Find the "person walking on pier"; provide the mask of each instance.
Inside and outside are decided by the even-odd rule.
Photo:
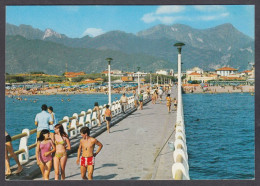
[[[108,133],[110,133],[110,124],[112,117],[112,113],[110,109],[109,110],[109,105],[106,105],[106,108],[104,116],[106,120],[107,128]]]
[[[124,92],[120,99],[120,104],[121,102],[122,107],[121,107],[124,114],[125,114],[125,110],[127,103],[128,100],[126,96],[125,97],[125,93]]]
[[[138,107],[138,95],[134,89],[133,93],[134,99],[135,108],[137,109]]]
[[[82,127],[80,131],[82,138],[79,145],[76,163],[79,164],[80,162],[81,170],[81,175],[82,179],[87,180],[85,179],[91,180],[93,179],[93,175],[95,159],[96,155],[100,152],[103,146],[98,140],[94,138],[89,136],[90,135],[90,131],[88,127]],[[94,149],[95,145],[98,145],[98,148],[96,152],[94,154]],[[86,178],[86,172],[88,172],[88,176]]]
[[[49,130],[49,125],[52,125],[53,124],[53,120],[51,116],[47,111],[47,106],[48,105],[44,104],[41,106],[42,112],[38,113],[35,118],[35,124],[37,127],[37,139],[39,136],[41,131],[45,129]]]
[[[49,176],[52,166],[52,152],[53,154],[56,150],[56,148],[52,141],[49,137],[49,130],[45,129],[43,129],[40,133],[40,134],[37,140],[36,153],[36,158],[38,166],[39,166],[44,180],[49,180]]]
[[[58,124],[54,126],[55,133],[54,137],[56,149],[55,155],[53,159],[54,159],[55,181],[59,179],[59,167],[61,167],[61,180],[64,180],[65,178],[65,168],[67,160],[67,154],[66,150],[70,150],[71,148],[69,137],[64,131],[62,124]]]
[[[168,109],[168,113],[170,113],[171,109],[171,105],[172,99],[170,96],[170,94],[167,94],[166,101],[167,101],[166,104]]]
[[[100,115],[101,117],[100,112],[100,111],[99,107],[98,102],[95,102],[94,105],[94,107],[92,111],[94,112],[95,110],[97,114],[98,124],[98,126],[101,126],[101,120]]]
[[[163,91],[161,86],[160,89],[158,91],[160,103],[162,102],[162,99]]]
[[[141,91],[139,95],[139,100],[140,110],[143,110],[143,91]]]
[[[53,107],[51,106],[48,107],[48,112],[51,116],[53,121],[53,123],[50,123],[49,126],[50,133],[50,137],[52,140],[53,142],[54,140],[54,135],[55,131],[54,133],[54,127],[57,123],[56,117],[54,112],[53,111]]]
[[[174,105],[174,110],[177,110],[177,99],[175,97],[173,101]]]
[[[13,173],[17,174],[21,173],[23,169],[23,168],[20,163],[18,159],[16,154],[14,152],[13,147],[11,141],[12,141],[10,135],[5,131],[6,142],[5,143],[5,165],[6,167],[5,176],[10,176],[12,173],[10,168],[10,164],[8,154],[9,153],[11,157],[15,160],[18,166],[17,170]]]

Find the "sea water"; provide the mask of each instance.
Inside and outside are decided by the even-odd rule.
[[[58,122],[59,121],[62,120],[64,116],[72,117],[74,113],[80,114],[82,111],[86,111],[94,108],[94,103],[98,101],[98,104],[102,106],[108,103],[108,95],[104,94],[77,94],[75,95],[43,95],[23,96],[19,96],[23,99],[20,101],[16,99],[18,97],[5,97],[5,128],[11,137],[12,136],[22,133],[22,129],[27,129],[31,130],[36,128],[35,123],[35,117],[37,113],[41,112],[41,108],[42,104],[46,104],[48,106],[52,106]],[[28,143],[28,145],[34,144],[36,141],[36,133],[30,136]],[[18,150],[20,140],[16,140],[12,142],[14,151]],[[111,96],[112,102],[120,99],[121,94],[112,94]],[[35,147],[29,151],[31,157],[35,153]],[[11,158],[10,162],[12,166],[16,162]],[[127,97],[132,95],[126,94]]]
[[[194,180],[238,179],[255,179],[255,123],[254,96],[248,93],[233,93],[231,94],[183,94],[184,115],[186,138],[188,153],[189,170],[190,178]]]

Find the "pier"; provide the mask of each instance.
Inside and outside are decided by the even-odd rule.
[[[84,125],[91,127],[91,136],[96,137],[103,145],[103,149],[96,158],[94,174],[94,180],[161,180],[188,179],[187,173],[188,169],[187,164],[187,151],[184,126],[180,124],[176,124],[177,118],[177,111],[172,110],[169,114],[166,107],[165,94],[161,103],[157,99],[157,104],[152,104],[146,93],[144,96],[145,104],[143,111],[134,109],[133,97],[129,97],[126,115],[122,113],[120,107],[119,102],[113,102],[112,110],[114,116],[111,125],[111,134],[106,132],[105,122],[103,122],[101,127],[97,127],[96,113],[91,113],[91,109],[87,112],[79,114],[75,114],[70,118],[66,116],[59,122],[66,126],[70,123],[70,127],[67,131],[70,136],[72,148],[68,153],[68,159],[66,167],[66,180],[81,180],[80,171],[80,166],[76,164],[77,152],[78,144],[81,137],[78,131]],[[28,157],[28,161],[23,163],[24,171],[19,175],[10,176],[8,180],[42,180],[40,170],[36,163],[35,156]],[[171,90],[171,97],[178,98],[176,85]],[[173,147],[169,148],[168,141],[175,145],[175,151],[173,151]],[[54,179],[54,169],[50,174],[50,180]],[[20,161],[23,154],[19,154]],[[21,149],[16,154],[23,152]],[[186,164],[182,165],[183,161]]]

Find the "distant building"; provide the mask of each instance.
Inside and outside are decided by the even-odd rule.
[[[158,70],[157,69],[156,74],[164,75],[168,75],[169,73],[165,70]]]
[[[239,70],[229,67],[224,67],[216,70],[217,74],[219,74],[221,76],[229,76],[230,74],[234,74]]]
[[[134,78],[135,77],[138,77],[138,73],[139,73],[139,77],[144,77],[148,75],[148,73],[142,72],[136,72],[132,74]]]
[[[125,76],[121,77],[121,80],[124,82],[130,82],[134,81],[133,77],[129,76]]]
[[[65,77],[70,78],[76,77],[84,75],[86,75],[86,73],[84,72],[65,72],[64,75]]]
[[[172,69],[170,69],[169,75],[172,76],[174,76],[174,70]]]
[[[193,69],[186,70],[186,73],[187,75],[195,72],[196,73],[200,74],[204,74],[204,73],[203,69],[202,69],[198,67],[194,67]]]

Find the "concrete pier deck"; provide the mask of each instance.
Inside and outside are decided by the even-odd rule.
[[[171,113],[168,113],[164,94],[162,103],[153,104],[150,102],[144,106],[144,110],[137,110],[124,119],[120,121],[111,128],[111,133],[104,132],[95,137],[103,144],[103,148],[101,151],[96,157],[93,179],[96,180],[172,180],[172,175],[171,168],[173,164],[173,151],[170,150],[168,146],[168,141],[174,141],[174,128],[176,120],[176,111],[173,111],[173,105]],[[69,154],[66,169],[66,180],[81,180],[80,166],[76,164],[77,152]],[[176,87],[172,89],[171,97],[177,97],[177,90]],[[50,174],[50,180],[54,180],[54,170],[52,170]],[[33,179],[36,180],[43,180],[40,174]]]

